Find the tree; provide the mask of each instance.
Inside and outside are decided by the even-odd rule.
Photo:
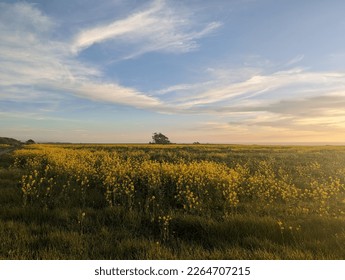
[[[154,141],[149,143],[156,144],[169,144],[171,143],[168,137],[161,133],[159,133],[155,132],[152,137],[153,140]]]
[[[26,144],[35,144],[35,141],[31,139],[30,139],[26,141]]]

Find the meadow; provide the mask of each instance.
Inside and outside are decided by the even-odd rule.
[[[345,146],[279,146],[235,145],[119,145],[34,144],[21,147],[10,153],[0,155],[0,259],[345,259]]]

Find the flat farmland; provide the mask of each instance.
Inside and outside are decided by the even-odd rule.
[[[56,144],[32,144],[0,155],[0,259],[345,259],[345,146],[274,146],[244,145],[152,145]]]

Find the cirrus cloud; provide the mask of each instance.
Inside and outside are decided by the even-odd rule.
[[[192,51],[198,47],[196,40],[207,35],[221,26],[220,22],[211,22],[202,27],[197,31],[195,31],[195,24],[192,20],[190,15],[187,14],[183,15],[181,11],[176,11],[164,1],[159,0],[153,2],[150,7],[130,15],[126,18],[114,21],[110,23],[83,30],[75,36],[72,47],[73,53],[78,53],[97,43],[102,43],[111,40],[115,43],[120,42],[130,45],[135,45],[134,51],[124,58],[132,58],[148,52],[156,51],[174,53],[182,53]]]
[[[102,73],[96,68],[80,62],[69,52],[70,46],[69,42],[57,41],[49,36],[55,25],[54,21],[39,11],[34,5],[23,2],[12,5],[1,3],[0,20],[0,31],[2,40],[0,46],[0,100],[6,101],[40,103],[55,103],[60,101],[66,96],[73,96],[77,98],[84,98],[96,101],[114,103],[141,108],[147,108],[159,104],[158,100],[132,88],[123,86],[117,83],[102,81]],[[9,18],[14,19],[9,22]]]

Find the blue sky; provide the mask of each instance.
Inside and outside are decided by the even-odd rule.
[[[148,143],[153,132],[163,132],[172,142],[187,143],[195,141],[213,143],[324,142],[345,142],[345,36],[344,1],[245,0],[185,1],[153,0],[109,0],[105,1],[77,0],[38,0],[34,1],[0,1],[0,135],[24,140],[113,143]]]

